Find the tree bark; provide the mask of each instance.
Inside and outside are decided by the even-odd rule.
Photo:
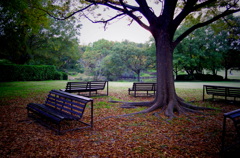
[[[160,108],[164,110],[166,116],[171,117],[175,116],[174,115],[173,110],[174,110],[176,105],[178,105],[177,95],[176,95],[174,82],[173,71],[173,49],[170,38],[170,34],[165,30],[158,33],[152,35],[155,37],[156,49],[157,71],[157,86],[156,101],[155,103],[150,110],[154,110]]]

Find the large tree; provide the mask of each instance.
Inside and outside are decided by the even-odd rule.
[[[157,93],[155,98],[153,101],[141,103],[131,103],[131,105],[146,105],[150,107],[142,111],[144,113],[153,111],[157,109],[162,109],[167,117],[174,117],[174,110],[178,111],[179,114],[199,109],[199,107],[193,106],[186,103],[176,94],[174,83],[173,70],[173,52],[176,46],[188,35],[195,30],[230,14],[240,11],[238,4],[239,0],[151,0],[134,0],[81,0],[83,6],[77,8],[74,0],[72,2],[75,6],[73,12],[58,18],[61,19],[65,19],[79,12],[93,22],[102,22],[106,25],[113,20],[126,16],[127,16],[131,19],[130,23],[135,21],[142,27],[150,32],[155,40],[156,50],[156,59],[157,63],[156,67],[157,71]],[[186,20],[190,20],[194,22],[193,25],[189,26],[183,33],[176,38],[173,37],[178,27]],[[98,6],[103,6],[105,10],[111,9],[116,11],[114,16],[113,12],[105,19],[103,19],[100,12],[95,9],[102,9]],[[64,14],[55,11],[54,13],[60,16]],[[88,11],[92,12],[95,16],[86,12]],[[91,19],[91,16],[95,18],[101,18],[99,19]],[[59,6],[65,6],[63,3]],[[72,4],[68,2],[64,4]],[[65,9],[63,13],[67,13]],[[71,10],[71,7],[67,8]]]

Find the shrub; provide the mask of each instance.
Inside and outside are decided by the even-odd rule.
[[[56,70],[55,66],[45,65],[20,65],[10,64],[8,65],[0,65],[0,81],[33,81],[46,80],[63,79],[67,78],[65,73],[63,76],[63,73]],[[62,77],[59,77],[59,74],[60,72],[61,74]]]
[[[176,80],[181,81],[185,81],[194,80],[194,76],[190,75],[177,75],[176,78]]]
[[[178,75],[176,78],[176,80],[181,81],[198,80],[207,81],[222,81],[223,79],[223,77],[218,75],[202,74],[195,74],[193,75]]]

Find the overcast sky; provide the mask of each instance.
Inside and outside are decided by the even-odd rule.
[[[81,22],[82,26],[80,40],[80,44],[86,45],[90,43],[92,43],[99,40],[100,39],[105,39],[111,41],[118,41],[120,42],[124,40],[127,40],[138,43],[143,43],[149,40],[151,36],[151,34],[146,30],[141,27],[135,22],[133,22],[130,26],[127,24],[131,23],[125,19],[122,19],[108,26],[106,30],[104,30],[103,24],[96,23],[92,23],[86,19],[85,19]]]
[[[144,43],[149,40],[151,36],[150,32],[146,30],[137,24],[135,21],[129,26],[130,21],[125,17],[125,18],[119,20],[115,20],[113,21],[115,22],[110,25],[108,25],[106,30],[104,30],[103,24],[96,23],[92,23],[86,19],[82,19],[81,23],[82,25],[80,40],[80,44],[84,44],[85,45],[99,40],[100,39],[105,39],[111,41],[118,41],[120,42],[124,40],[127,40],[138,43]],[[100,6],[99,13],[106,19],[107,19],[111,16],[116,15],[116,11],[114,14],[113,10],[101,11],[101,7]],[[157,15],[160,14],[160,10],[159,6],[154,3],[154,1],[148,1],[149,6],[152,7],[152,8]],[[133,1],[128,1],[131,2],[135,2]]]

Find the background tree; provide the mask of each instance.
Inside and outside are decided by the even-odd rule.
[[[238,58],[238,52],[232,52],[233,49],[237,51],[240,43],[236,41],[239,40],[239,34],[237,31],[239,24],[237,24],[237,17],[233,18],[233,16],[228,16],[228,23],[224,21],[220,20],[208,26],[199,29],[193,32],[188,36],[175,48],[174,53],[174,67],[177,67],[181,69],[185,69],[186,72],[193,77],[195,73],[202,73],[203,69],[211,71],[213,75],[217,75],[217,71],[225,68],[226,71],[225,76],[226,79],[227,70],[235,66],[232,65],[237,65],[236,62]],[[185,29],[188,24],[184,24],[177,32],[176,35],[178,35]],[[235,32],[234,35],[230,32]],[[230,22],[232,24],[227,24]],[[234,30],[234,25],[236,27]]]
[[[82,12],[84,16],[91,20],[91,14],[84,13],[84,11],[93,11],[92,13],[96,15],[95,17],[101,17],[93,22],[102,22],[106,24],[115,19],[126,15],[131,18],[131,22],[135,21],[142,27],[150,32],[154,38],[156,46],[156,55],[157,63],[156,67],[157,71],[157,92],[156,97],[153,101],[137,103],[129,103],[129,105],[146,105],[150,107],[145,110],[141,111],[141,113],[150,112],[161,108],[165,113],[165,115],[171,118],[175,116],[174,111],[178,111],[179,114],[202,108],[185,103],[182,99],[178,97],[175,90],[173,74],[172,75],[173,67],[173,52],[175,48],[185,37],[198,28],[205,26],[227,15],[240,11],[238,3],[238,0],[223,0],[219,1],[215,0],[172,0],[154,1],[153,5],[149,3],[151,1],[141,0],[130,1],[116,0],[103,1],[92,0],[81,1],[83,6],[79,5],[71,9],[77,9],[65,16],[65,17],[58,13],[60,19],[65,19],[76,13]],[[188,27],[186,31],[174,39],[174,35],[178,27],[186,20],[194,21],[193,25]],[[106,19],[100,19],[102,18],[97,10],[93,10],[98,6],[102,6],[113,10],[115,14],[111,13]],[[157,7],[160,12],[153,10]],[[151,7],[156,4],[156,7]],[[68,2],[64,4],[70,4]]]
[[[124,64],[126,69],[128,69],[136,74],[139,82],[140,80],[140,73],[148,68],[152,65],[151,54],[150,55],[148,50],[147,52],[147,46],[143,44],[139,44],[132,42],[127,41],[123,41],[123,42],[115,44],[113,48],[113,50],[115,54],[115,59],[113,59],[113,60],[117,59],[121,61],[121,64]]]
[[[216,33],[216,34],[221,35],[221,38],[224,39],[220,41],[222,47],[220,47],[220,51],[221,49],[222,51],[223,58],[221,62],[225,70],[225,78],[227,81],[228,77],[228,70],[231,69],[239,69],[240,67],[240,63],[238,62],[240,59],[240,26],[239,28],[240,23],[239,16],[235,17],[230,15],[230,16],[226,17],[228,18],[227,23],[225,19],[219,21],[214,25],[213,26]],[[217,25],[218,27],[215,26]]]
[[[50,26],[47,28],[42,27],[38,34],[34,35],[31,39],[32,43],[30,48],[32,49],[31,60],[27,63],[32,64],[42,64],[55,65],[57,68],[62,69],[67,69],[69,66],[73,68],[73,67],[77,67],[79,68],[78,62],[77,62],[81,56],[80,57],[80,53],[79,40],[77,36],[81,33],[79,31],[80,25],[76,25],[75,21],[73,19],[69,19],[65,21],[58,21],[51,19],[50,22]]]
[[[43,25],[44,27],[48,26],[48,20],[46,14],[42,14],[44,13],[38,9],[37,9],[32,5],[40,7],[42,4],[41,0],[32,0],[30,4],[28,0],[10,0],[8,1],[1,1],[0,4],[0,48],[1,49],[0,54],[0,58],[4,58],[18,64],[23,64],[29,61],[32,51],[30,48],[30,37],[37,33]]]
[[[104,64],[104,58],[110,54],[112,50],[112,48],[113,42],[111,42],[103,39],[95,42],[87,47],[83,55],[83,59],[81,61],[83,62],[85,69],[86,73],[87,73],[94,76],[94,80],[99,80],[103,77],[104,73],[104,67],[103,62]]]
[[[189,35],[180,43],[178,45],[175,49],[174,52],[174,58],[176,61],[174,62],[178,65],[177,66],[182,68],[186,71],[188,75],[193,76],[195,72],[196,73],[202,73],[204,66],[203,68],[204,61],[203,63],[204,52],[206,52],[205,47],[206,41],[204,40],[205,36],[204,29],[200,29],[195,31]],[[181,29],[185,29],[187,25],[183,25]]]
[[[16,64],[42,64],[55,65],[59,69],[66,69],[70,67],[79,67],[77,60],[80,58],[78,40],[80,26],[73,18],[69,18],[68,20],[64,21],[57,21],[53,19],[48,16],[42,11],[38,9],[43,5],[46,5],[44,0],[35,0],[31,1],[25,0],[11,0],[7,1],[0,1],[0,48],[0,58],[8,60]]]

